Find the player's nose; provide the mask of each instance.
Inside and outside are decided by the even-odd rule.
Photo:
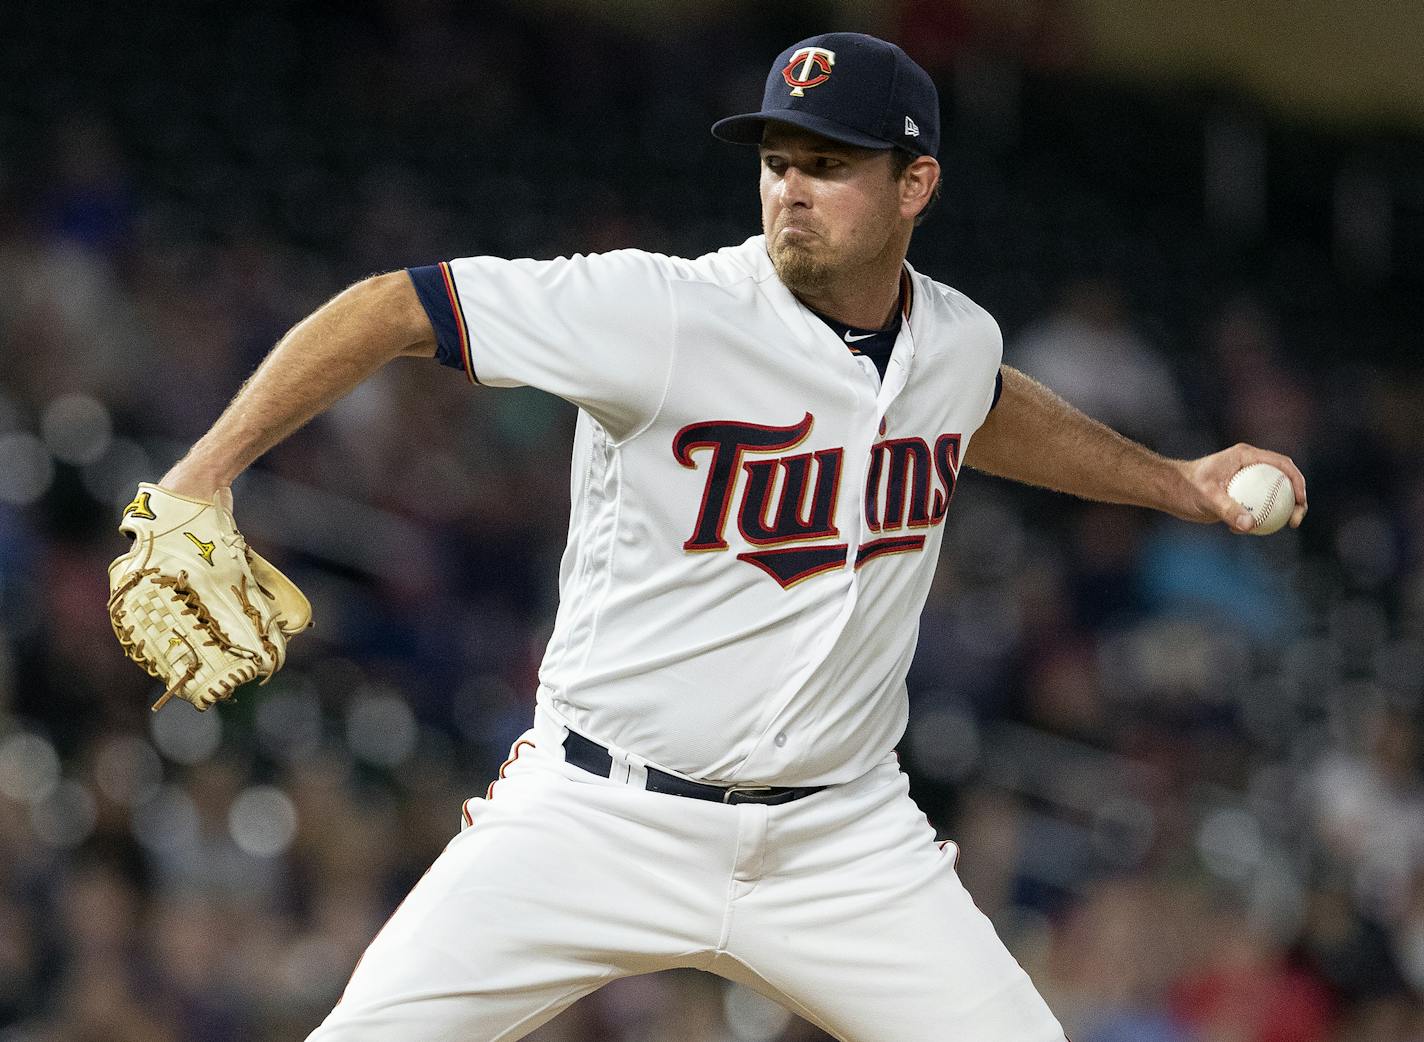
[[[797,167],[793,165],[788,166],[781,179],[779,184],[783,205],[807,207],[811,206],[813,200],[812,179]]]

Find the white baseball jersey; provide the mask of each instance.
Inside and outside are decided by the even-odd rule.
[[[703,969],[764,993],[846,1042],[1066,1042],[1060,1025],[958,880],[954,844],[939,843],[890,753],[906,722],[904,679],[963,448],[992,405],[1001,343],[994,321],[960,294],[907,270],[901,289],[906,306],[888,363],[881,351],[891,334],[838,332],[799,303],[776,278],[760,238],[690,262],[633,251],[544,262],[471,259],[410,272],[437,331],[440,356],[485,384],[541,386],[578,404],[569,543],[561,568],[561,608],[543,666],[536,717],[489,788],[462,805],[462,828],[368,948],[343,997],[309,1042],[521,1038],[580,997],[617,978],[671,968]],[[650,790],[648,765],[723,784],[822,785],[792,801],[734,803]],[[573,730],[607,746],[608,769],[569,758]],[[869,358],[853,356],[842,333],[875,348],[884,382]]]
[[[537,386],[580,407],[573,454],[569,537],[560,572],[561,607],[541,669],[538,699],[580,732],[696,780],[725,784],[817,785],[850,781],[889,757],[907,722],[906,676],[963,452],[992,405],[1002,340],[994,319],[964,295],[908,268],[907,311],[884,379],[781,283],[759,237],[691,261],[633,250],[549,260],[458,259],[415,280],[438,331],[441,357],[486,386]]]

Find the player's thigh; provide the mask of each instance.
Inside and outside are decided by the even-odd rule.
[[[839,1002],[834,986],[822,1004],[852,1042],[1064,1042],[1063,1030],[1032,982],[967,893],[952,865],[952,854],[945,853],[939,871],[923,886],[902,898],[885,914],[848,921],[844,945],[860,954],[863,964],[840,960],[846,981],[859,974],[865,985],[849,1002]]]
[[[740,903],[729,949],[749,983],[774,991],[788,1005],[846,1042],[1063,1042],[1063,1031],[1030,980],[967,893],[954,869],[954,851],[939,849],[923,816],[904,793],[905,782],[892,771],[892,783],[850,799],[843,813],[819,821],[816,805],[807,806],[803,821],[785,820],[781,833],[803,842],[787,872],[772,873]]]
[[[846,913],[839,921],[829,920],[795,938],[770,932],[734,954],[745,960],[739,967],[719,967],[719,973],[755,986],[846,1042],[1063,1042],[1064,1032],[1028,976],[1001,942],[986,917],[976,908],[946,860],[942,872],[912,892],[898,894],[878,910],[856,915],[854,899],[844,903]]]
[[[511,771],[491,801],[473,801],[474,823],[451,842],[373,941],[355,971],[343,997],[310,1042],[370,1042],[409,1038],[429,1042],[503,1042],[521,1037],[579,997],[615,977],[675,966],[707,928],[683,894],[659,889],[655,878],[669,866],[664,852],[646,847],[662,843],[666,829],[610,809],[628,790],[601,790]]]
[[[525,858],[513,836],[514,848],[502,852],[485,837],[469,829],[456,838],[407,896],[361,957],[340,1001],[308,1042],[371,1042],[399,1038],[446,1042],[515,1040],[618,973],[616,967],[560,943],[557,901],[542,909],[531,887],[511,885],[514,866]]]

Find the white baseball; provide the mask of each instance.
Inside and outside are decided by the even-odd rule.
[[[1250,513],[1256,523],[1249,534],[1264,536],[1277,532],[1289,521],[1295,505],[1293,489],[1289,477],[1279,469],[1267,463],[1254,463],[1240,470],[1229,480],[1227,493]]]

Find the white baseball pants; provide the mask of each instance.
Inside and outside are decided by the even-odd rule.
[[[542,708],[488,796],[466,801],[464,826],[376,937],[357,966],[343,997],[308,1042],[507,1042],[524,1036],[581,997],[619,977],[678,967],[699,968],[748,985],[846,1042],[1064,1042],[1063,1029],[959,882],[952,849],[940,849],[897,764],[886,762],[854,781],[784,805],[729,805],[651,792],[626,783],[627,761],[614,750],[614,781],[562,762],[563,726]]]

